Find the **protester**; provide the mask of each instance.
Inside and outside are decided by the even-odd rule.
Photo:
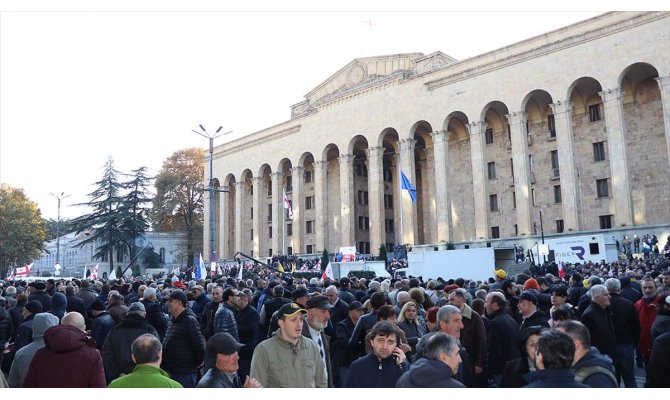
[[[197,388],[259,388],[263,386],[255,379],[245,375],[243,384],[238,374],[239,366],[238,362],[239,358],[238,351],[246,345],[237,342],[233,336],[228,333],[217,333],[208,339],[206,346],[206,358],[213,360],[213,365],[202,378],[198,383]]]
[[[458,344],[455,338],[445,333],[439,332],[429,338],[423,351],[424,357],[411,365],[410,370],[404,373],[397,381],[396,387],[401,388],[464,388],[464,384],[453,378],[457,373],[461,361]]]
[[[561,388],[565,387],[576,388],[586,388],[589,386],[576,382],[574,376],[574,372],[570,369],[573,361],[575,349],[574,343],[569,336],[562,332],[550,330],[542,333],[538,338],[535,362],[537,366],[537,370],[530,373],[528,377],[529,383],[525,388]]]
[[[136,365],[131,372],[112,381],[109,385],[110,388],[183,388],[180,383],[170,378],[168,373],[160,368],[162,360],[162,346],[160,340],[153,334],[143,334],[136,338],[131,345],[131,358]]]
[[[45,343],[43,338],[45,331],[53,326],[59,325],[59,321],[57,317],[50,313],[39,313],[35,315],[33,322],[33,342],[25,346],[17,351],[11,366],[8,378],[8,383],[10,387],[15,388],[21,387],[27,371],[34,356],[39,349],[45,347]]]

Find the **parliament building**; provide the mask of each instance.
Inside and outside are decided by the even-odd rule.
[[[567,235],[585,232],[630,232],[651,229],[666,233],[670,224],[670,12],[611,12],[467,59],[457,60],[442,52],[397,54],[354,59],[305,95],[305,99],[291,107],[291,119],[214,148],[213,159],[214,183],[228,191],[215,194],[215,249],[220,260],[230,258],[238,251],[258,257],[338,251],[340,246],[356,246],[359,253],[378,254],[382,243],[389,248],[396,244],[444,246],[447,242],[472,246],[535,242],[540,235]],[[205,202],[205,254],[210,252],[208,198]],[[401,171],[416,189],[415,201],[401,187]],[[292,220],[284,206],[284,192],[292,205]]]

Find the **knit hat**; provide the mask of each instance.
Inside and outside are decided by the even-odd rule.
[[[537,297],[532,293],[530,292],[523,292],[520,297],[519,300],[524,300],[532,302],[535,305],[539,304],[538,303]]]
[[[91,310],[96,311],[103,311],[105,310],[105,306],[103,301],[99,298],[97,298],[91,305]]]
[[[495,276],[499,278],[500,279],[505,279],[507,276],[507,274],[505,270],[501,269],[497,269],[496,271],[495,269]]]
[[[34,318],[32,328],[32,336],[34,340],[37,339],[42,338],[45,331],[49,328],[53,326],[59,325],[59,319],[55,315],[48,313],[37,313]]]
[[[532,289],[539,290],[539,285],[537,281],[533,278],[529,278],[531,279],[526,280],[523,286],[524,291],[525,290]]]
[[[43,306],[39,301],[35,300],[31,300],[26,303],[24,307],[26,309],[33,314],[37,314],[42,312],[43,310]]]

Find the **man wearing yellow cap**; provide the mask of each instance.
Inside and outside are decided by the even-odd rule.
[[[321,357],[316,342],[302,335],[303,323],[303,316],[308,311],[294,303],[286,303],[277,312],[279,329],[273,333],[272,337],[260,343],[254,351],[251,363],[251,377],[256,379],[264,388],[302,388],[327,387],[328,383],[324,363]]]
[[[495,279],[495,283],[494,283],[490,286],[490,290],[502,290],[502,285],[503,281],[507,278],[507,274],[505,270],[503,269],[498,269],[494,271]]]

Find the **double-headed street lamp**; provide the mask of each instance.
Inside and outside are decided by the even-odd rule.
[[[54,197],[56,197],[58,201],[57,228],[57,241],[56,264],[59,264],[60,238],[60,216],[61,200],[62,200],[72,195],[68,194],[66,195],[64,194],[66,193],[62,192],[58,195],[53,193],[49,193]]]
[[[218,189],[214,187],[213,176],[213,151],[214,147],[213,143],[214,139],[232,132],[232,131],[221,133],[222,127],[220,126],[213,135],[210,135],[202,124],[198,124],[202,132],[191,130],[195,133],[209,139],[209,150],[210,158],[209,162],[210,168],[210,179],[208,188],[206,189],[209,193],[209,220],[210,242],[210,261],[216,261],[218,257],[217,257],[215,249],[215,203],[214,192],[228,192],[227,188],[222,188]]]

